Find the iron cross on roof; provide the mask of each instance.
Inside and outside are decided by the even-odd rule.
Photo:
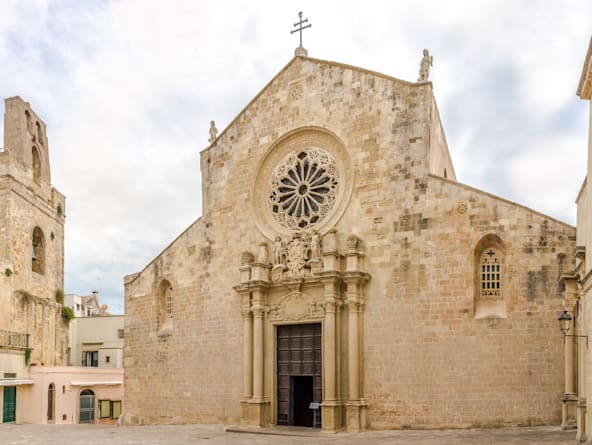
[[[291,34],[298,32],[300,33],[300,47],[302,47],[302,31],[307,28],[309,28],[313,25],[309,24],[303,27],[304,24],[308,22],[308,19],[304,19],[303,21],[302,17],[303,13],[299,11],[298,17],[299,15],[299,22],[293,24],[294,27],[300,27],[296,29],[291,31]]]

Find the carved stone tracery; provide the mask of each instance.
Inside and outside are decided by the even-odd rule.
[[[299,230],[309,227],[322,220],[333,208],[335,204],[340,183],[340,176],[335,160],[331,154],[320,148],[313,147],[289,154],[283,158],[273,171],[269,188],[269,205],[274,219],[282,226],[291,230]]]

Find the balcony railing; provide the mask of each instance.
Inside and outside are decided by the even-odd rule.
[[[10,331],[0,330],[0,347],[19,348],[25,349],[29,347],[29,340],[30,334],[19,333]]]

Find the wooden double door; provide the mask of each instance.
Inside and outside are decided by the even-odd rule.
[[[283,325],[277,326],[277,425],[286,425],[314,427],[321,427],[320,404],[322,400],[322,336],[320,323],[312,323],[310,324]]]

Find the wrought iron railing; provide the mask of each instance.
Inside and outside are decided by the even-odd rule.
[[[10,331],[0,330],[0,346],[4,347],[21,348],[25,349],[29,347],[29,340],[30,334],[19,333]]]

